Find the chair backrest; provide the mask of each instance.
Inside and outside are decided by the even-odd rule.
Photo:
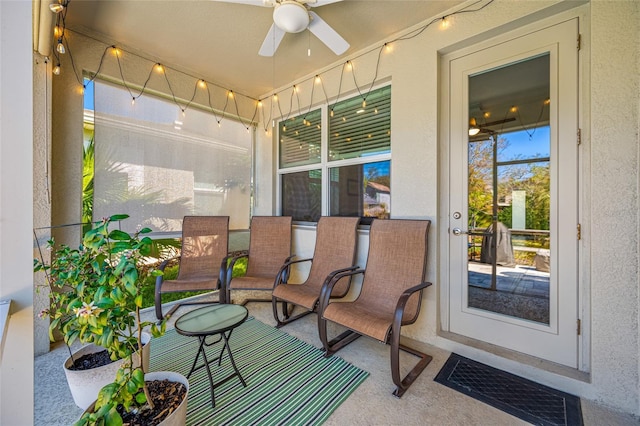
[[[211,276],[218,277],[221,264],[223,259],[228,254],[228,232],[229,216],[184,216],[182,230],[182,245],[178,276],[177,279],[186,279],[190,277]]]
[[[391,219],[386,220],[374,219],[370,228],[369,241],[369,251],[361,293],[357,302],[367,305],[371,310],[393,316],[398,299],[405,290],[419,284],[425,280],[428,239],[428,233],[430,225],[430,220],[413,220]],[[421,291],[411,297],[405,307],[403,323],[413,322],[417,317],[420,305]]]
[[[250,230],[250,245],[246,276],[253,276],[260,275],[267,276],[275,276],[286,260],[291,254],[291,248],[292,218],[289,216],[254,216],[251,221]]]
[[[356,217],[321,217],[317,223],[316,239],[313,260],[306,284],[317,288],[319,294],[322,285],[328,274],[335,270],[349,267],[353,265],[355,261],[357,241],[357,228],[360,218]],[[333,295],[342,295],[347,291],[348,281],[343,282],[339,283],[334,287]]]

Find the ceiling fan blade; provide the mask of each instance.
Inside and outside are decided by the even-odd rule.
[[[341,55],[343,53],[350,47],[349,43],[343,38],[321,18],[314,12],[310,10],[309,14],[311,15],[312,19],[308,29],[319,39],[337,55]]]
[[[211,0],[209,1],[220,2],[229,3],[244,4],[256,6],[270,7],[274,7],[275,1],[273,0]]]
[[[259,51],[259,56],[273,56],[284,36],[285,32],[279,28],[273,23],[267,35],[264,40],[262,45]]]
[[[306,4],[312,7],[318,7],[329,4],[339,2],[344,0],[309,0],[311,1],[307,1]]]

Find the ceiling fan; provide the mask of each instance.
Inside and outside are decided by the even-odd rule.
[[[286,33],[299,33],[306,29],[310,31],[337,55],[344,53],[351,46],[343,38],[310,8],[314,8],[343,0],[216,0],[224,2],[245,4],[266,7],[273,7],[273,23],[259,50],[259,56],[273,56],[283,38]]]

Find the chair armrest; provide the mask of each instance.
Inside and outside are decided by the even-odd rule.
[[[181,256],[180,255],[167,259],[163,260],[157,269],[161,271],[165,271],[164,270],[169,263],[170,262],[180,259]]]
[[[337,283],[341,279],[348,276],[352,276],[365,273],[365,269],[360,269],[359,266],[353,266],[351,267],[331,272],[325,280],[322,286],[318,303],[318,315],[321,316],[324,310],[329,303],[329,301],[333,288]]]
[[[426,288],[433,284],[430,282],[423,282],[404,291],[400,297],[399,297],[394,315],[394,318],[392,330],[399,332],[400,327],[402,324],[402,320],[406,304],[409,299],[413,294]],[[421,297],[418,302],[418,310],[417,308],[416,318],[413,318],[411,322],[415,321],[420,310]]]
[[[298,263],[309,261],[313,261],[313,259],[311,258],[297,259],[293,260],[296,256],[295,254],[288,257],[278,272],[274,281],[274,288],[280,284],[287,284],[290,273],[290,269],[291,265]]]

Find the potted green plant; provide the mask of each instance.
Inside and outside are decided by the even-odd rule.
[[[142,321],[140,311],[142,304],[142,288],[146,275],[158,276],[162,273],[145,265],[145,260],[151,251],[152,241],[146,234],[152,231],[148,228],[140,229],[133,234],[109,227],[113,222],[126,219],[129,215],[114,215],[99,222],[84,234],[81,245],[76,249],[63,245],[53,251],[51,264],[46,264],[38,259],[34,260],[34,271],[45,271],[50,288],[50,309],[42,313],[51,317],[50,337],[53,341],[53,331],[58,328],[69,346],[76,341],[93,344],[105,349],[112,360],[123,360],[116,373],[94,398],[96,404],[89,406],[77,424],[122,424],[122,416],[141,415],[147,411],[154,412],[154,403],[145,379],[145,362],[137,360],[138,354],[143,354],[143,329],[148,327],[154,336],[163,335],[166,325]],[[186,385],[183,400],[186,414]],[[55,247],[53,241],[48,241],[51,248]]]

